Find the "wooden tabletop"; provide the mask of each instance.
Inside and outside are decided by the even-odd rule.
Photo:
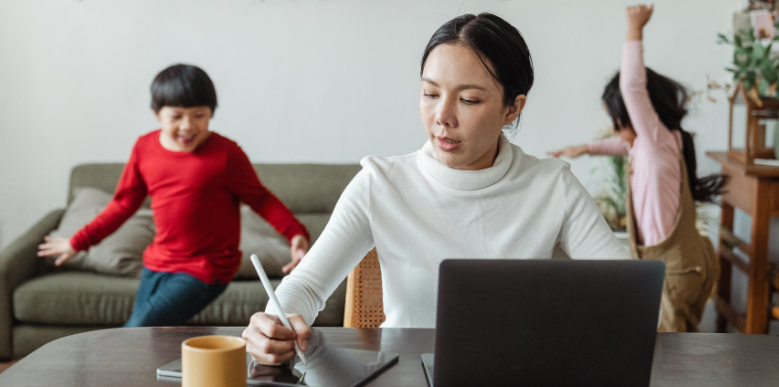
[[[190,337],[215,334],[239,336],[244,328],[177,327],[173,328],[118,328],[83,333],[56,340],[42,347],[0,374],[0,386],[13,386],[18,387],[51,385],[88,387],[93,386],[176,386],[176,383],[156,380],[156,368],[180,357],[180,343]],[[779,337],[762,335],[661,333],[658,337],[652,374],[652,386],[695,386],[706,387],[729,386],[776,386],[779,381]],[[400,352],[399,362],[381,374],[367,385],[372,386],[427,386],[419,354],[433,351],[434,329],[375,329],[319,328],[320,344],[350,348]]]
[[[743,175],[772,178],[773,177],[779,177],[779,167],[766,165],[747,165],[737,160],[729,158],[726,152],[716,152],[710,151],[705,154],[714,160],[718,163],[724,166],[726,165],[734,169]]]

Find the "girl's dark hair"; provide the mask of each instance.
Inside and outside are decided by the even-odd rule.
[[[688,94],[684,86],[646,67],[647,81],[646,85],[652,105],[662,123],[671,131],[677,131],[681,133],[684,160],[688,171],[688,181],[693,199],[702,202],[714,202],[715,197],[721,194],[728,180],[726,175],[716,174],[698,178],[696,171],[697,166],[693,136],[682,129],[681,122],[688,112],[685,106]],[[624,127],[632,127],[632,123],[624,103],[620,88],[620,72],[617,72],[604,89],[602,99],[617,131]]]
[[[213,83],[205,71],[193,65],[177,64],[164,69],[156,76],[151,85],[151,108],[158,113],[163,106],[186,107],[209,106],[213,114],[217,106],[217,97]]]
[[[456,17],[442,25],[433,35],[426,46],[421,61],[420,77],[423,72],[427,58],[433,49],[442,44],[458,44],[469,48],[474,51],[492,76],[501,84],[504,90],[504,106],[512,105],[518,95],[527,95],[534,83],[534,72],[531,56],[527,45],[520,32],[510,24],[498,16],[488,13],[482,13],[478,15],[468,14]],[[515,128],[518,123],[518,119],[514,124]]]

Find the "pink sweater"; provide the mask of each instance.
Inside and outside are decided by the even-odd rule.
[[[615,137],[589,144],[589,153],[595,155],[629,155],[632,167],[631,182],[633,206],[636,219],[639,243],[649,246],[658,244],[666,238],[672,230],[679,208],[681,185],[680,155],[681,143],[681,134],[677,131],[671,132],[660,120],[651,103],[646,86],[647,80],[643,57],[642,41],[627,41],[623,47],[623,55],[620,82],[620,88],[633,128],[637,135],[632,148],[619,137]]]

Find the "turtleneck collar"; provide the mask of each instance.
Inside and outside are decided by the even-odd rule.
[[[508,140],[502,133],[499,138],[498,149],[498,154],[492,166],[481,170],[460,170],[451,168],[438,161],[435,151],[431,142],[426,141],[418,157],[421,167],[440,183],[455,190],[470,191],[482,189],[490,186],[494,184],[504,177],[509,170],[514,160],[514,151]]]

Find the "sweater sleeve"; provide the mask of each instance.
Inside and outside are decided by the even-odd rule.
[[[619,137],[612,137],[588,144],[588,150],[590,155],[598,155],[621,156],[628,156],[629,146]]]
[[[280,234],[290,241],[297,235],[303,235],[310,242],[310,236],[305,226],[297,220],[291,211],[270,191],[260,181],[248,157],[237,144],[232,144],[228,152],[226,169],[227,189],[235,195],[241,201],[247,204],[258,214],[268,221],[276,230]]]
[[[620,90],[634,130],[639,140],[634,145],[654,147],[659,143],[661,137],[670,133],[667,129],[663,130],[662,124],[652,104],[647,87],[647,78],[643,55],[643,46],[641,41],[635,40],[624,43],[620,80]]]
[[[346,188],[336,204],[329,222],[321,235],[306,256],[292,273],[284,278],[282,282],[276,290],[276,294],[285,313],[296,313],[301,315],[310,327],[320,311],[324,309],[326,300],[353,269],[375,245],[371,229],[369,209],[370,205],[370,173],[365,168],[355,176]],[[278,314],[274,307],[268,303],[265,313]]]
[[[566,215],[559,234],[559,246],[573,259],[630,259],[629,253],[616,238],[590,195],[566,165],[560,176],[560,184],[561,194],[566,207]]]
[[[139,209],[147,195],[147,187],[139,170],[138,142],[136,142],[128,162],[125,166],[112,199],[106,207],[97,217],[74,234],[70,240],[71,246],[76,250],[86,250],[100,242],[115,231]]]

